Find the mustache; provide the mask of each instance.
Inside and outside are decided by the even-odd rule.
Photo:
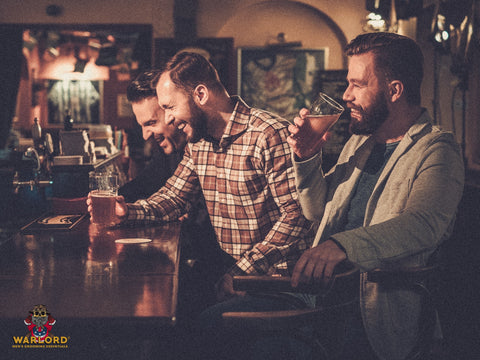
[[[360,112],[364,112],[364,109],[360,106],[355,105],[352,103],[347,102],[346,105],[347,109],[352,110],[358,111]]]
[[[165,140],[165,136],[161,135],[155,135],[154,138],[155,141],[159,144]]]

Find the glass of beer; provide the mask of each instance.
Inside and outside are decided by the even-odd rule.
[[[310,114],[306,116],[310,123],[312,130],[319,135],[323,136],[339,118],[344,111],[344,107],[327,95],[321,92],[320,92],[317,97],[312,103],[309,109]]]
[[[91,223],[104,226],[112,226],[116,224],[116,215],[115,213],[116,199],[118,188],[118,175],[111,172],[90,172],[89,177],[90,194],[92,203]]]

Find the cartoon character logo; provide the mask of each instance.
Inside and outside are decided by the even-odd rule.
[[[50,314],[47,310],[46,306],[39,304],[40,305],[35,305],[32,311],[29,311],[30,315],[23,321],[27,326],[33,337],[37,339],[37,341],[42,342],[47,338],[52,328],[56,321]]]

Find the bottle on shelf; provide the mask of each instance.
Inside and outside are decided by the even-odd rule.
[[[64,123],[64,129],[65,131],[69,131],[73,130],[73,126],[74,120],[70,113],[70,111],[68,108],[65,112]]]
[[[34,120],[31,131],[32,133],[32,137],[34,144],[34,148],[38,150],[41,146],[42,142],[42,130],[41,126],[37,117],[35,117]]]

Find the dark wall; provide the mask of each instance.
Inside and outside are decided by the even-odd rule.
[[[446,342],[450,355],[450,359],[480,359],[480,252],[480,186],[472,185],[466,185],[460,205],[455,228],[452,238],[447,242],[442,250],[442,266],[440,274],[440,284],[438,297],[439,301],[439,313]]]

